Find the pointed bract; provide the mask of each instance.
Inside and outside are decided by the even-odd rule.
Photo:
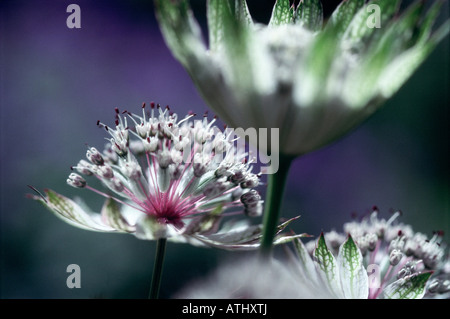
[[[389,299],[421,299],[425,295],[426,289],[425,291],[426,284],[432,273],[427,271],[426,273],[416,274],[405,277],[407,278],[402,278],[394,282],[386,287],[383,292],[383,297]]]
[[[339,269],[341,284],[343,290],[344,298],[351,299],[367,299],[369,290],[368,279],[367,272],[363,264],[363,258],[361,252],[354,242],[351,236],[348,236],[347,241],[340,247],[339,254],[337,258]]]

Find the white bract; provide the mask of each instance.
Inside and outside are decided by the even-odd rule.
[[[200,28],[193,16],[187,0],[155,0],[159,24],[168,47],[185,68],[208,105],[232,128],[280,128],[279,153],[288,156],[298,156],[319,148],[337,139],[364,121],[401,87],[420,65],[449,30],[448,21],[432,34],[432,28],[440,9],[441,2],[436,1],[426,15],[422,15],[425,1],[417,1],[402,14],[398,13],[400,0],[380,0],[376,1],[354,0],[342,1],[324,26],[322,7],[320,0],[301,0],[297,7],[291,6],[289,0],[276,0],[269,24],[265,25],[253,21],[245,1],[207,0],[208,46],[203,40]],[[369,27],[373,12],[369,6],[375,4],[379,7],[377,21],[381,27]]]

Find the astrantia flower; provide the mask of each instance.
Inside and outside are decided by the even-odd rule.
[[[344,225],[344,235],[334,231],[321,235],[318,241],[312,241],[304,245],[299,239],[294,243],[299,257],[297,271],[301,277],[308,278],[318,286],[325,285],[335,298],[351,298],[368,299],[380,298],[399,299],[440,298],[450,293],[449,269],[446,269],[445,248],[441,240],[441,234],[437,233],[430,239],[422,233],[415,233],[410,226],[394,222],[400,213],[395,213],[389,220],[379,219],[377,209],[370,216],[359,222],[351,222]]]
[[[442,3],[437,0],[427,13],[423,16],[425,1],[417,1],[400,15],[398,11],[401,0],[348,0],[341,3],[324,25],[322,7],[320,0],[302,0],[296,7],[287,0],[276,0],[269,24],[265,25],[253,21],[244,0],[235,1],[234,6],[225,0],[207,0],[208,46],[203,41],[200,29],[191,12],[187,0],[156,0],[158,20],[166,42],[174,55],[186,69],[209,106],[231,127],[248,128],[280,128],[279,150],[282,155],[294,157],[315,150],[337,139],[366,119],[400,88],[426,58],[437,44],[449,31],[448,21],[433,34],[432,28]]]
[[[301,299],[306,298],[333,299],[337,298],[354,299],[373,299],[378,298],[397,299],[444,298],[450,297],[450,263],[441,238],[442,234],[438,232],[430,239],[422,233],[414,232],[410,226],[395,222],[400,213],[396,213],[388,220],[378,218],[378,212],[376,208],[371,215],[358,222],[351,222],[344,225],[344,233],[333,231],[320,235],[319,240],[311,240],[305,244],[298,238],[294,240],[295,254],[288,250],[288,258],[282,260],[272,259],[263,263],[259,260],[243,260],[223,264],[213,273],[205,279],[194,281],[182,289],[175,297],[180,298],[251,298]]]
[[[121,113],[116,109],[115,128],[99,123],[110,135],[106,149],[102,153],[94,147],[89,147],[86,154],[87,160],[80,160],[66,181],[71,186],[90,190],[106,198],[100,215],[93,213],[81,203],[72,200],[51,190],[46,190],[46,195],[31,195],[63,220],[75,226],[93,231],[131,233],[141,239],[151,239],[168,238],[175,241],[185,241],[230,249],[249,249],[258,247],[261,234],[261,225],[251,225],[246,220],[238,222],[231,220],[219,230],[219,224],[224,216],[239,214],[258,217],[262,212],[262,200],[255,188],[259,182],[259,176],[252,172],[252,166],[246,152],[231,136],[214,125],[215,119],[209,121],[206,116],[201,120],[193,121],[193,113],[180,120],[177,115],[152,103],[150,112],[146,112],[144,103],[141,117],[126,111]],[[92,186],[80,174],[99,180],[105,189],[99,189]],[[275,242],[288,241],[295,237],[280,235]],[[278,234],[288,225],[288,221],[279,226]],[[134,128],[127,125],[133,123]]]

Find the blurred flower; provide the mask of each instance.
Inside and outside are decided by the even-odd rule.
[[[208,46],[203,42],[200,28],[195,20],[186,0],[155,0],[160,28],[168,46],[174,55],[186,69],[209,106],[231,127],[250,128],[280,128],[279,152],[286,156],[296,156],[310,152],[335,140],[365,120],[399,89],[421,64],[449,30],[449,21],[432,34],[432,28],[440,9],[441,2],[437,1],[424,16],[425,1],[417,1],[398,17],[400,0],[382,0],[376,1],[350,0],[341,2],[324,27],[322,7],[320,0],[302,0],[296,7],[287,0],[276,0],[268,26],[254,22],[244,0],[235,1],[235,6],[224,0],[207,0]],[[269,146],[270,151],[278,151],[278,145]]]
[[[399,215],[398,211],[388,220],[377,218],[378,210],[374,209],[373,214],[359,222],[351,222],[344,225],[345,235],[334,231],[321,235],[317,242],[311,241],[305,245],[298,239],[295,243],[299,264],[298,268],[300,275],[305,276],[320,285],[324,283],[337,298],[366,298],[373,299],[378,298],[401,299],[436,298],[448,297],[450,291],[449,270],[445,266],[445,248],[441,240],[441,233],[436,233],[430,240],[422,233],[415,233],[410,226],[395,222]]]
[[[204,279],[196,280],[189,283],[173,296],[174,298],[185,299],[331,299],[333,296],[326,287],[312,284],[310,280],[304,280],[293,272],[292,268],[288,267],[286,263],[280,262],[274,259],[263,262],[259,259],[248,258],[238,260],[233,262],[223,263],[219,268]]]
[[[131,233],[139,238],[152,240],[163,238],[196,244],[203,244],[228,249],[249,249],[258,247],[261,235],[261,225],[251,225],[246,221],[229,221],[219,230],[219,222],[226,216],[244,213],[248,216],[259,216],[262,212],[262,200],[255,188],[259,182],[259,177],[251,172],[252,168],[244,149],[214,125],[215,119],[208,121],[206,115],[202,120],[192,121],[193,113],[180,120],[177,115],[152,103],[150,112],[146,112],[144,103],[141,116],[125,111],[120,114],[116,108],[115,129],[100,122],[96,123],[110,134],[110,140],[102,154],[94,147],[89,147],[86,154],[87,160],[81,160],[72,168],[75,172],[70,174],[67,183],[73,187],[88,189],[108,199],[99,214],[95,214],[80,201],[74,201],[51,190],[46,190],[45,194],[29,195],[39,201],[58,216],[71,225],[92,231]],[[93,187],[79,174],[94,177],[105,187],[105,191]],[[291,240],[296,237],[280,235],[276,241],[280,243]],[[278,235],[293,219],[278,226]],[[235,212],[223,212],[231,208],[242,208]],[[134,123],[134,130],[128,126],[127,119]]]

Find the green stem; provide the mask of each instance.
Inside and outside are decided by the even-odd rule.
[[[279,168],[277,172],[268,176],[268,186],[266,195],[264,216],[263,223],[263,232],[260,250],[262,257],[267,258],[271,256],[273,241],[276,233],[276,229],[280,218],[280,210],[289,169],[294,157],[288,157],[280,154]]]
[[[158,299],[160,286],[161,282],[163,266],[164,259],[167,240],[166,238],[160,238],[157,242],[155,259],[153,272],[152,279],[151,287],[149,295],[149,299]]]

